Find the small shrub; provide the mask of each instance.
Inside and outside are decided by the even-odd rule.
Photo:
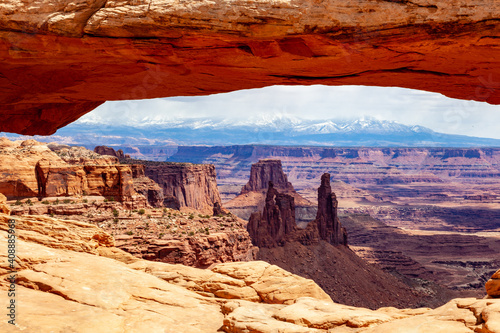
[[[113,209],[113,215],[115,218],[119,216],[119,211],[117,209]]]
[[[188,218],[190,219],[194,219],[194,214],[190,214]]]
[[[50,202],[46,200],[42,201],[41,203],[46,205],[50,204]]]
[[[28,199],[25,203],[29,205],[32,205],[32,203],[31,199]]]
[[[119,219],[118,218],[114,218],[113,221],[114,224],[118,223]]]
[[[49,217],[54,217],[54,214],[52,213],[48,214],[51,216]]]
[[[194,236],[195,233],[192,231],[190,231],[188,235],[190,236]]]
[[[127,231],[126,234],[130,236],[134,234],[133,233],[132,231]]]
[[[68,199],[64,199],[63,202],[65,204],[69,204],[71,201]]]
[[[164,233],[160,233],[159,236],[160,240],[164,235]]]
[[[106,203],[109,201],[106,197],[104,200],[105,204]]]
[[[168,229],[172,226],[168,225],[165,225],[167,226],[164,228]]]
[[[149,223],[147,223],[149,222],[145,223],[145,229],[148,230],[149,228]]]
[[[147,218],[151,218],[151,215],[149,214],[148,213]]]
[[[110,196],[109,201],[114,202],[115,202],[115,198],[113,197],[111,197]]]
[[[15,203],[15,205],[22,205],[22,202],[19,200],[18,199]]]
[[[134,213],[137,213],[138,211],[139,210],[135,209],[131,211]]]
[[[139,209],[138,213],[141,215],[144,215],[145,213],[145,209],[141,209],[143,208]]]
[[[82,202],[84,203],[88,203],[88,199],[83,199]]]

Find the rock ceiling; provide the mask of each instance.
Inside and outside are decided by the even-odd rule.
[[[176,1],[154,0],[47,0],[36,1],[4,0],[0,5],[0,131],[28,134],[51,134],[106,101],[163,97],[204,95],[279,84],[294,85],[354,85],[395,86],[438,92],[450,97],[500,104],[500,2],[472,0],[385,0],[254,0]]]

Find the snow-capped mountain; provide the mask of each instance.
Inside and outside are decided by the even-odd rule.
[[[327,120],[306,120],[281,114],[250,117],[244,120],[200,118],[184,118],[168,121],[164,119],[150,119],[137,125],[132,126],[101,124],[95,121],[80,121],[69,125],[61,129],[53,137],[37,137],[38,140],[87,145],[156,145],[160,146],[185,145],[231,145],[254,144],[279,145],[360,146],[412,146],[416,147],[451,146],[457,147],[480,146],[500,146],[500,140],[438,133],[428,128],[416,125],[406,125],[391,121],[364,118],[347,121]]]

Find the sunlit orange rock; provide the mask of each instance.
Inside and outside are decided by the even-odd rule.
[[[387,1],[291,0],[278,2],[266,0],[250,2],[241,0],[191,1],[183,2],[132,0],[119,1],[45,0],[36,3],[7,0],[0,7],[0,130],[28,134],[49,134],[87,113],[105,101],[177,96],[203,95],[278,84],[299,85],[355,85],[396,86],[439,92],[450,97],[500,104],[500,50],[498,46],[500,5],[497,1],[458,0],[452,3],[444,0],[412,1]]]

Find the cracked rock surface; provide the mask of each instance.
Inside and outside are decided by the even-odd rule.
[[[112,239],[97,227],[89,224],[30,216],[15,216],[18,231],[16,267],[17,283],[15,287],[17,312],[16,326],[0,321],[0,332],[250,332],[406,332],[410,333],[447,332],[478,332],[485,333],[500,332],[500,299],[456,299],[436,309],[407,309],[383,308],[372,310],[336,304],[312,281],[297,276],[264,262],[241,262],[220,264],[206,270],[138,259],[114,247]],[[6,252],[0,253],[0,301],[7,305],[10,273]],[[7,249],[7,235],[9,215],[0,212],[0,248]]]
[[[271,1],[267,0],[166,1],[162,0],[47,0],[37,1],[5,0],[0,5],[0,67],[0,130],[26,134],[50,134],[82,116],[107,100],[124,100],[176,96],[204,95],[279,84],[298,85],[353,85],[396,86],[438,92],[453,98],[500,103],[500,50],[498,46],[500,5],[497,1],[460,0],[452,2],[441,0],[390,1],[296,0]]]

